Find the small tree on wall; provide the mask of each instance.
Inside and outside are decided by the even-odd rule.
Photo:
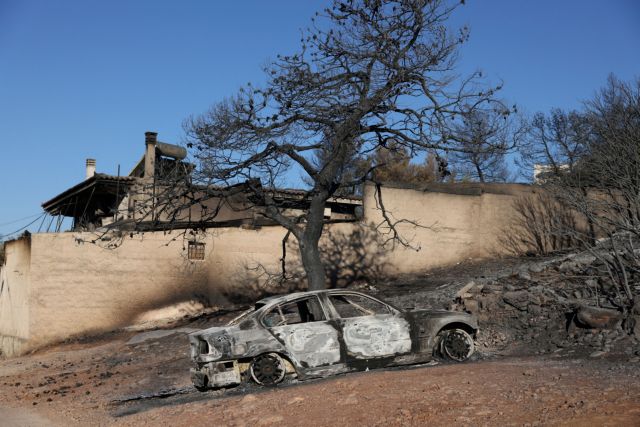
[[[463,116],[461,122],[454,127],[451,137],[455,139],[462,149],[451,154],[450,159],[455,171],[460,178],[465,178],[480,182],[505,182],[510,180],[510,173],[507,161],[507,155],[519,145],[525,134],[526,126],[522,119],[516,120],[507,111],[481,111],[473,110]]]
[[[185,124],[189,147],[197,163],[194,181],[205,184],[230,185],[246,181],[246,187],[265,209],[263,214],[284,227],[297,239],[309,289],[325,288],[326,275],[318,245],[324,225],[324,210],[327,199],[347,188],[362,184],[374,171],[377,165],[358,171],[353,164],[380,150],[405,150],[412,155],[429,150],[465,150],[451,135],[450,129],[463,117],[474,111],[508,113],[504,106],[493,99],[495,89],[480,84],[478,72],[460,80],[452,73],[459,48],[468,38],[467,28],[452,33],[445,23],[459,4],[438,0],[337,0],[313,19],[310,27],[304,31],[299,52],[279,57],[266,67],[267,82],[263,87],[247,84],[234,96],[215,105],[206,113],[191,118]],[[291,215],[268,191],[296,172],[302,174],[308,183],[308,209],[300,215]]]

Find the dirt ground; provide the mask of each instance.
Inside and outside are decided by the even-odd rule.
[[[217,324],[223,324],[238,313],[229,311],[177,323],[167,328],[144,332],[121,331],[53,346],[19,358],[0,360],[0,426],[160,425],[301,426],[347,425],[351,426],[424,425],[640,425],[640,356],[634,353],[593,352],[591,347],[551,346],[543,352],[534,352],[536,344],[514,342],[499,352],[482,347],[472,361],[461,364],[438,364],[364,372],[305,382],[290,381],[278,387],[267,389],[252,385],[203,393],[197,392],[190,384],[187,332]],[[469,278],[491,275],[495,265],[469,264],[411,280],[364,289],[403,307],[414,306],[441,308]],[[500,268],[512,268],[508,262]]]
[[[2,425],[31,426],[60,425],[170,425],[183,426],[216,425],[299,426],[348,425],[352,426],[397,425],[640,425],[640,364],[617,359],[568,357],[560,353],[542,356],[486,358],[462,364],[445,364],[347,374],[327,379],[307,382],[292,382],[276,388],[266,389],[251,385],[222,391],[197,392],[189,385],[186,335],[182,331],[168,336],[136,335],[134,340],[147,339],[136,344],[127,344],[131,334],[118,334],[88,343],[60,345],[27,357],[3,361],[0,365],[0,413]]]

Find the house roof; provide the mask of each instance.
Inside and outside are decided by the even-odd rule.
[[[73,213],[79,204],[83,207],[94,196],[98,196],[106,194],[113,195],[120,191],[124,191],[130,185],[138,179],[130,176],[117,176],[99,173],[95,173],[93,176],[66,190],[47,201],[42,204],[43,209],[52,215],[74,216]]]
[[[109,197],[114,198],[119,192],[122,196],[130,185],[141,179],[135,176],[115,176],[96,172],[93,176],[75,185],[42,204],[43,209],[51,215],[75,216],[93,199]],[[309,191],[297,189],[273,189],[265,188],[265,191],[270,192],[274,198],[291,201],[303,201],[309,197]],[[328,203],[332,204],[353,205],[362,205],[362,198],[353,196],[341,196],[328,199]],[[202,190],[211,190],[224,192],[236,186],[224,187],[211,185],[202,187]],[[244,185],[239,183],[238,188]]]

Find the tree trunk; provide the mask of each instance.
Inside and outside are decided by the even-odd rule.
[[[483,171],[479,164],[480,163],[474,162],[474,165],[476,169],[478,177],[478,179],[480,183],[484,183],[485,181],[485,179]]]
[[[326,288],[326,273],[323,266],[317,242],[314,245],[313,241],[309,241],[305,235],[299,242],[299,245],[302,262],[307,276],[308,290],[321,290]]]
[[[320,254],[319,243],[324,224],[324,210],[327,197],[323,191],[315,193],[312,197],[310,207],[307,216],[307,221],[306,226],[299,240],[299,248],[304,269],[307,276],[308,290],[321,290],[326,288],[326,274]]]

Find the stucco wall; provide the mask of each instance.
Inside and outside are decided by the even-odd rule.
[[[10,356],[23,352],[28,346],[30,320],[29,316],[30,274],[30,239],[27,237],[5,243],[5,264],[0,269],[0,352],[5,355]]]
[[[0,329],[2,351],[6,354],[20,352],[74,336],[106,331],[132,324],[145,313],[184,301],[203,300],[214,305],[234,304],[238,297],[254,298],[262,294],[286,290],[271,282],[267,273],[279,272],[282,253],[282,239],[286,233],[281,227],[271,226],[258,229],[233,227],[210,229],[207,233],[190,234],[151,232],[124,237],[114,250],[104,248],[115,241],[99,240],[97,245],[91,243],[97,236],[91,233],[57,233],[32,235],[30,239],[7,243],[7,265],[2,270],[3,290],[0,296]],[[392,250],[381,250],[368,224],[379,224],[383,218],[376,206],[375,187],[366,186],[364,197],[364,225],[351,223],[328,226],[323,239],[330,280],[335,284],[345,284],[340,275],[350,280],[382,275],[410,274],[472,258],[490,257],[503,250],[497,238],[513,215],[513,199],[531,192],[530,186],[470,187],[415,189],[388,186],[382,188],[383,201],[392,218],[416,220],[428,229],[400,223],[399,229],[420,251],[399,246]],[[205,244],[205,260],[197,261],[187,260],[187,242],[194,239]],[[301,273],[294,237],[288,245],[287,271],[293,275]]]
[[[195,235],[189,234],[154,232],[125,236],[115,249],[104,249],[112,240],[89,243],[97,237],[92,233],[45,233],[33,235],[29,244],[10,243],[7,253],[9,264],[2,274],[9,276],[12,291],[10,299],[5,291],[2,296],[2,348],[5,354],[14,354],[74,336],[103,332],[132,324],[146,313],[182,302],[197,300],[216,305],[235,303],[240,296],[250,300],[266,293],[282,291],[267,273],[277,273],[280,268],[284,229],[275,226],[257,229],[219,228]],[[288,243],[287,270],[291,273],[301,273],[294,238]],[[187,259],[188,240],[205,243],[205,260]],[[353,228],[353,224],[337,224],[330,227],[329,235],[341,237],[335,243],[342,244]],[[20,347],[16,347],[14,336],[19,337]]]
[[[387,186],[381,187],[382,202],[392,221],[408,220],[420,223],[420,228],[408,223],[398,222],[397,228],[401,235],[409,241],[411,249],[398,244],[387,256],[387,273],[392,274],[404,274],[427,270],[431,268],[453,264],[469,258],[485,258],[506,252],[499,239],[504,227],[513,219],[513,201],[518,197],[532,192],[531,187],[526,185],[509,185],[467,186],[461,185],[456,187],[435,186],[431,189],[418,189]],[[364,201],[364,222],[379,225],[383,219],[376,187],[368,184],[365,188]]]
[[[213,304],[225,303],[230,290],[256,285],[246,267],[254,267],[259,264],[272,265],[279,261],[279,243],[284,233],[279,227],[266,227],[259,230],[231,229],[218,229],[198,235],[195,239],[205,244],[205,261],[187,260],[187,241],[178,235],[156,232],[126,237],[116,249],[106,249],[88,242],[96,236],[89,233],[36,234],[32,239],[31,299],[30,304],[30,345],[35,346],[70,336],[109,330],[134,323],[136,318],[146,312],[189,300],[205,300]]]

